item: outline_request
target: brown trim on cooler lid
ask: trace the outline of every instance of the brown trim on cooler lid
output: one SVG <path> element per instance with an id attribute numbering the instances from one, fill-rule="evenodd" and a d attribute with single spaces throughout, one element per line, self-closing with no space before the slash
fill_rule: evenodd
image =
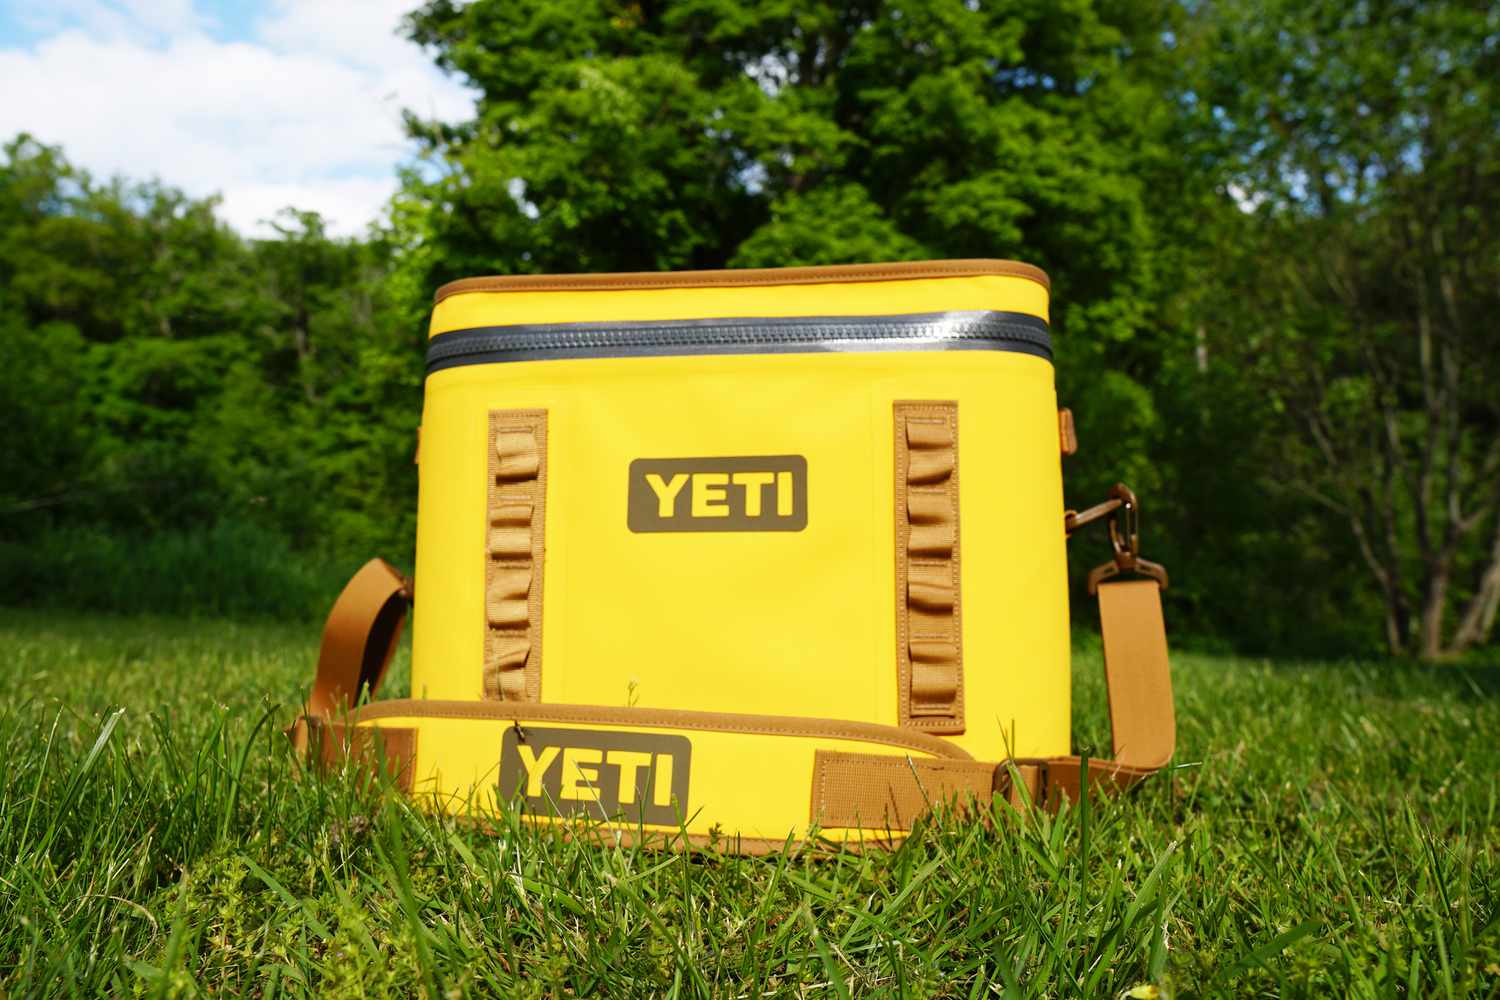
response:
<path id="1" fill-rule="evenodd" d="M 471 292 L 554 291 L 616 291 L 636 289 L 800 285 L 996 275 L 1030 279 L 1050 290 L 1050 279 L 1040 268 L 1020 262 L 996 259 L 963 259 L 802 267 L 561 275 L 516 275 L 473 277 L 446 283 L 435 292 L 435 304 L 452 295 Z"/>

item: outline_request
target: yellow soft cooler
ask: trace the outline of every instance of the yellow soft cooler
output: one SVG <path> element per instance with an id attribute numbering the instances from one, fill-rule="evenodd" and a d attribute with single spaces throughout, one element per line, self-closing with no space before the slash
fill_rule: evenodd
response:
<path id="1" fill-rule="evenodd" d="M 404 790 L 432 807 L 477 816 L 515 808 L 542 822 L 581 818 L 594 835 L 759 849 L 814 835 L 836 840 L 897 838 L 931 804 L 951 798 L 1055 804 L 1089 786 L 1124 787 L 1167 762 L 1175 735 L 1159 594 L 1166 575 L 1137 555 L 1134 497 L 1124 488 L 1082 515 L 1064 511 L 1060 460 L 1072 447 L 1072 421 L 1055 400 L 1046 275 L 1027 264 L 987 260 L 711 272 L 474 278 L 441 288 L 432 317 L 419 452 L 420 490 L 415 580 L 375 560 L 351 581 L 329 618 L 313 694 L 293 736 L 320 761 L 380 764 Z M 1101 603 L 1115 755 L 1104 761 L 1071 757 L 1067 534 L 1090 520 L 1107 520 L 1115 556 L 1089 580 Z M 359 702 L 377 689 L 410 599 L 415 601 L 411 697 Z"/>

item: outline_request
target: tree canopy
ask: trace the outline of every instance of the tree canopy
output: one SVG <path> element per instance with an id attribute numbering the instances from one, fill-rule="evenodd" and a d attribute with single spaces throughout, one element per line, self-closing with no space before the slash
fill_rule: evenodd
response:
<path id="1" fill-rule="evenodd" d="M 382 240 L 332 241 L 315 214 L 288 212 L 279 217 L 277 240 L 245 241 L 216 220 L 213 201 L 194 200 L 160 184 L 98 183 L 66 162 L 59 151 L 22 136 L 6 145 L 0 158 L 0 400 L 11 441 L 0 453 L 0 542 L 5 543 L 4 594 L 11 601 L 37 598 L 45 580 L 20 550 L 53 527 L 83 525 L 128 537 L 194 529 L 226 520 L 251 525 L 295 551 L 325 552 L 374 544 L 409 551 L 414 480 L 409 471 L 421 369 L 412 363 L 421 335 L 406 327 L 387 290 L 391 248 Z"/>
<path id="2" fill-rule="evenodd" d="M 1491 633 L 1500 601 L 1500 327 L 1500 117 L 1500 19 L 1492 5 L 1395 3 L 1275 3 L 1224 7 L 1214 28 L 1213 47 L 1194 67 L 1216 117 L 1208 126 L 1224 143 L 1223 173 L 1248 204 L 1236 267 L 1219 275 L 1223 349 L 1269 400 L 1294 445 L 1266 466 L 1267 479 L 1327 511 L 1355 542 L 1361 567 L 1380 591 L 1387 648 L 1429 657 L 1468 649 Z"/>
<path id="3" fill-rule="evenodd" d="M 331 239 L 316 214 L 287 210 L 269 239 L 244 239 L 216 221 L 215 206 L 159 184 L 93 180 L 29 136 L 9 143 L 0 165 L 0 390 L 13 445 L 0 458 L 0 543 L 15 567 L 49 534 L 78 527 L 134 539 L 228 523 L 249 525 L 299 560 L 348 563 L 372 549 L 408 555 L 416 500 L 410 454 L 420 401 L 422 322 L 432 288 L 466 275 L 765 266 L 972 256 L 1026 259 L 1052 274 L 1060 397 L 1077 415 L 1083 450 L 1066 468 L 1070 504 L 1086 506 L 1123 478 L 1144 496 L 1148 554 L 1174 569 L 1169 611 L 1178 630 L 1248 648 L 1451 654 L 1491 642 L 1500 593 L 1500 346 L 1489 320 L 1500 284 L 1499 16 L 1489 5 L 1412 0 L 1276 3 L 1070 0 L 1054 5 L 933 0 L 792 3 L 787 0 L 431 0 L 407 17 L 408 35 L 479 95 L 467 121 L 406 120 L 419 152 L 385 218 L 361 240 Z M 33 600 L 37 587 L 0 559 L 0 597 Z M 1098 560 L 1081 538 L 1078 569 Z"/>

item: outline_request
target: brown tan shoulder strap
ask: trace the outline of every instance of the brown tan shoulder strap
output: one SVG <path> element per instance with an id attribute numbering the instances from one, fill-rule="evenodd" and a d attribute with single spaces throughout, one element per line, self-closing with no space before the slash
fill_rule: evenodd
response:
<path id="1" fill-rule="evenodd" d="M 1175 752 L 1176 732 L 1167 643 L 1161 604 L 1161 584 L 1153 578 L 1102 583 L 1097 586 L 1112 739 L 1113 759 L 1069 756 L 1016 762 L 1033 802 L 1050 809 L 1057 808 L 1064 797 L 1077 802 L 1086 781 L 1092 793 L 1120 791 L 1131 786 L 1168 764 Z"/>
<path id="2" fill-rule="evenodd" d="M 371 559 L 354 575 L 337 598 L 325 623 L 313 687 L 301 715 L 285 731 L 298 754 L 310 754 L 313 762 L 321 765 L 330 757 L 332 747 L 348 745 L 348 735 L 334 717 L 355 707 L 360 691 L 367 687 L 372 694 L 378 689 L 398 642 L 412 595 L 411 582 L 385 560 Z M 403 752 L 410 757 L 409 745 Z"/>
<path id="3" fill-rule="evenodd" d="M 411 597 L 410 582 L 385 560 L 371 559 L 354 575 L 336 600 L 324 627 L 314 684 L 305 709 L 308 715 L 331 717 L 339 711 L 353 708 L 362 688 L 368 687 L 372 693 L 379 687 L 399 639 Z"/>
<path id="4" fill-rule="evenodd" d="M 911 820 L 944 799 L 973 797 L 985 802 L 996 793 L 1018 806 L 1026 799 L 1041 807 L 1056 810 L 1064 800 L 1079 801 L 1085 782 L 1093 795 L 1124 790 L 1168 764 L 1175 750 L 1175 717 L 1159 582 L 1154 579 L 1107 582 L 1098 586 L 1113 748 L 1113 759 L 1072 756 L 1015 759 L 997 763 L 936 761 L 887 755 L 820 752 L 815 757 L 813 780 L 813 819 L 826 827 L 858 826 L 909 830 Z"/>
<path id="5" fill-rule="evenodd" d="M 1175 749 L 1176 729 L 1160 584 L 1151 578 L 1106 583 L 1098 586 L 1098 596 L 1114 759 L 1119 765 L 1157 769 L 1168 763 Z"/>

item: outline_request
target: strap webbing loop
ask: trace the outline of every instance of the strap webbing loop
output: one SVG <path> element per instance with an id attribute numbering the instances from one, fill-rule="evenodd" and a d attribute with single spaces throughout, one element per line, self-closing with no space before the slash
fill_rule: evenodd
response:
<path id="1" fill-rule="evenodd" d="M 812 805 L 815 820 L 827 826 L 876 826 L 882 822 L 901 830 L 932 805 L 949 798 L 1004 795 L 1013 806 L 1023 802 L 1020 784 L 1035 805 L 1055 810 L 1064 799 L 1079 801 L 1085 782 L 1092 793 L 1126 790 L 1167 764 L 1175 751 L 1175 719 L 1159 582 L 1147 579 L 1109 582 L 1098 587 L 1114 758 L 1109 760 L 1066 756 L 986 763 L 819 751 L 815 759 Z M 297 744 L 323 758 L 353 738 L 330 721 L 335 713 L 353 708 L 362 688 L 375 692 L 394 652 L 412 595 L 409 581 L 387 563 L 376 558 L 365 565 L 346 586 L 334 606 L 324 630 L 316 678 L 304 717 L 288 731 Z M 410 767 L 415 734 L 380 734 L 388 757 L 397 760 L 396 776 Z"/>
<path id="2" fill-rule="evenodd" d="M 361 689 L 368 687 L 372 694 L 378 689 L 400 636 L 411 597 L 410 582 L 385 560 L 371 559 L 353 576 L 336 601 L 324 626 L 314 686 L 306 704 L 306 714 L 328 717 L 339 711 L 354 708 Z"/>
<path id="3" fill-rule="evenodd" d="M 1155 579 L 1110 581 L 1098 587 L 1106 682 L 1112 737 L 1113 759 L 1067 756 L 1013 761 L 1020 766 L 1035 768 L 1035 783 L 1030 789 L 1033 802 L 1044 808 L 1056 809 L 1064 798 L 1077 802 L 1086 781 L 1091 793 L 1123 791 L 1166 765 L 1175 751 L 1176 729 L 1166 636 L 1161 604 L 1161 584 Z"/>
<path id="4" fill-rule="evenodd" d="M 1175 750 L 1175 718 L 1159 583 L 1153 579 L 1107 582 L 1098 588 L 1114 759 L 1078 757 L 1016 758 L 996 763 L 942 761 L 893 755 L 817 752 L 813 777 L 813 819 L 824 826 L 909 829 L 911 821 L 937 803 L 951 798 L 988 800 L 991 795 L 1003 796 L 1014 807 L 1026 801 L 1053 811 L 1065 800 L 1079 801 L 1086 782 L 1091 794 L 1121 792 L 1168 764 Z"/>
<path id="5" fill-rule="evenodd" d="M 334 716 L 355 708 L 361 690 L 368 689 L 372 695 L 378 688 L 396 648 L 412 596 L 411 582 L 385 560 L 371 559 L 354 575 L 336 600 L 324 627 L 314 683 L 302 715 L 285 732 L 299 753 L 310 753 L 316 763 L 327 763 L 334 751 L 354 745 Z M 409 771 L 414 735 L 391 744 L 390 734 L 382 733 L 379 738 L 389 758 L 402 760 L 402 768 Z M 365 742 L 359 744 L 361 759 L 374 759 Z"/>

